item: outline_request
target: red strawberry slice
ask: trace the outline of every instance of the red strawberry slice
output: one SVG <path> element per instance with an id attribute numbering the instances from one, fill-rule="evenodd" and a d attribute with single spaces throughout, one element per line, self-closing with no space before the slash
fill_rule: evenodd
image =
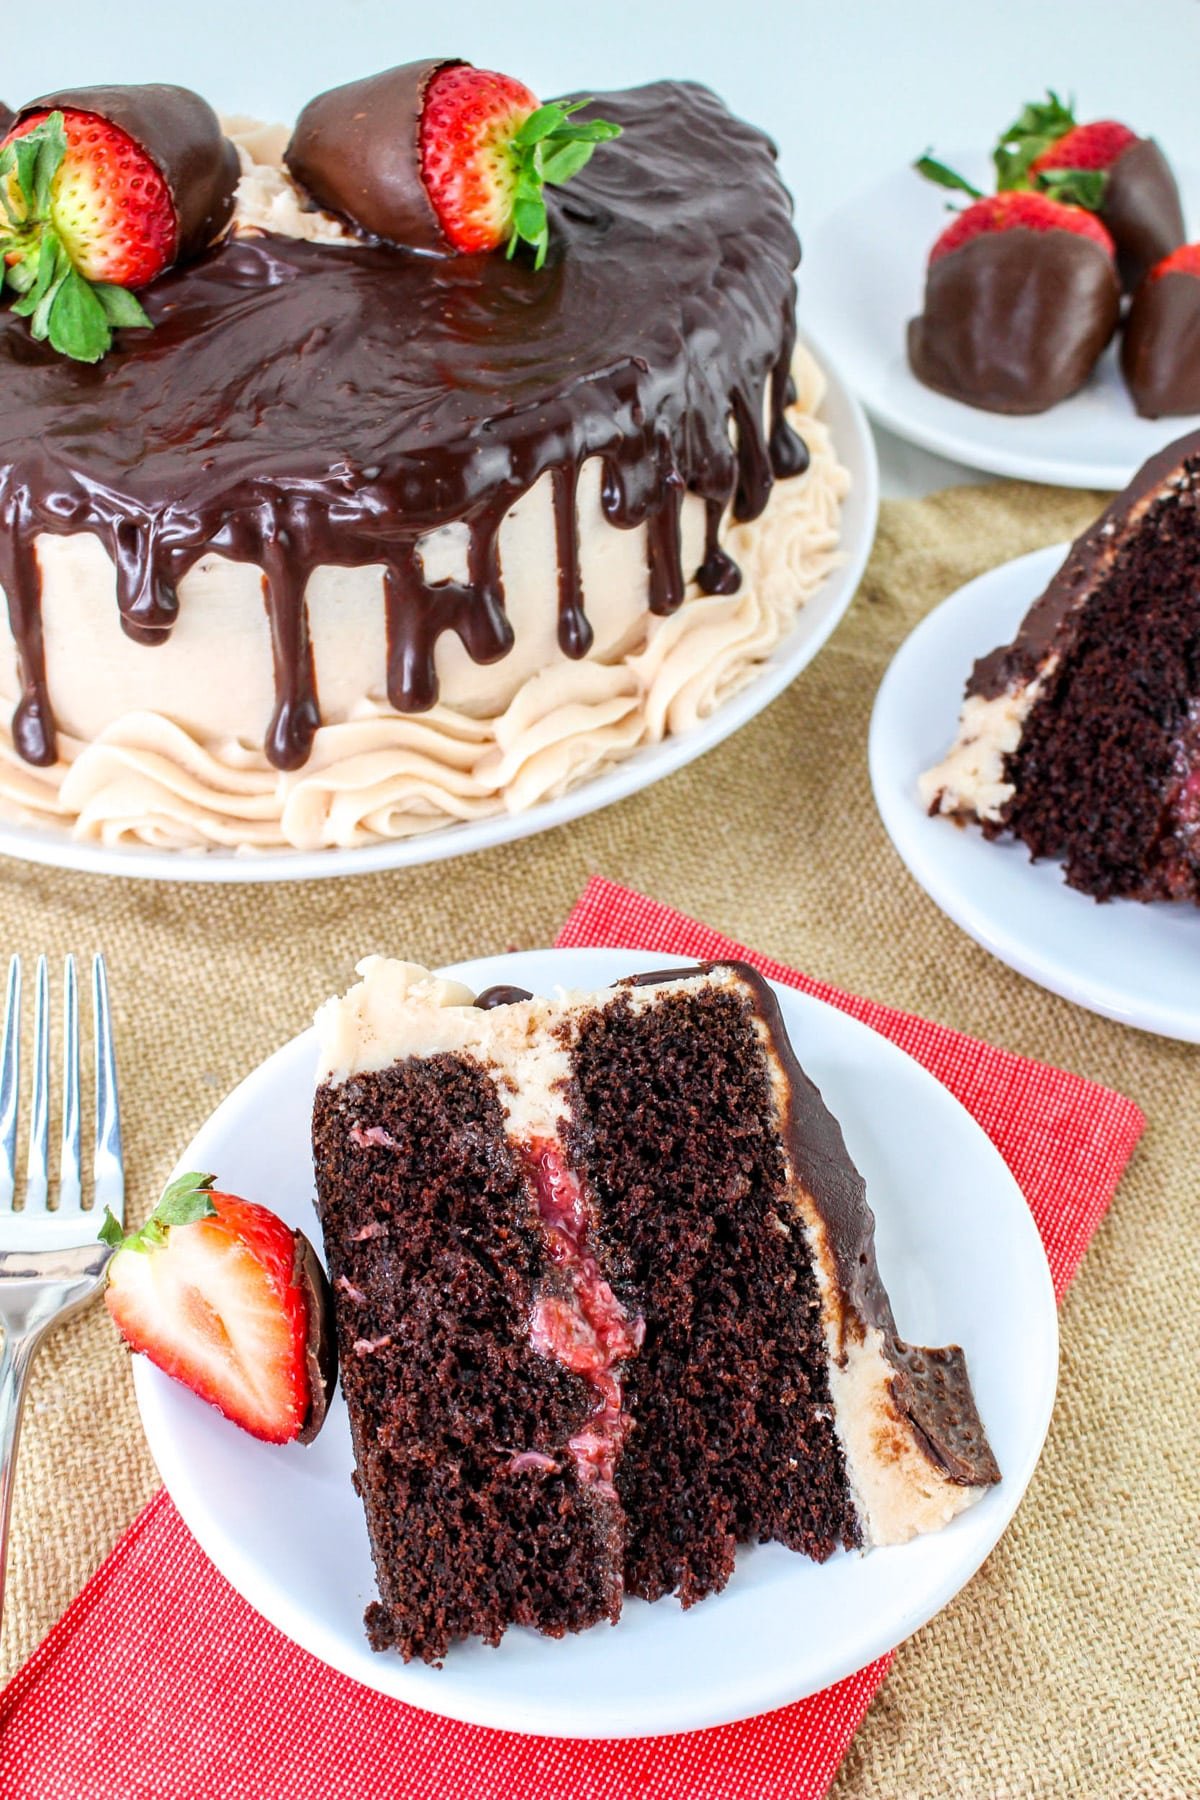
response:
<path id="1" fill-rule="evenodd" d="M 111 1315 L 128 1344 L 255 1437 L 271 1442 L 310 1441 L 323 1423 L 334 1378 L 329 1287 L 307 1239 L 261 1205 L 212 1190 L 213 1176 L 187 1174 L 171 1184 L 144 1227 L 125 1238 L 110 1214 L 100 1235 L 117 1249 L 109 1265 L 105 1298 Z"/>
<path id="2" fill-rule="evenodd" d="M 422 181 L 446 238 L 456 250 L 466 253 L 490 252 L 507 242 L 510 255 L 522 240 L 534 247 L 536 268 L 544 263 L 548 242 L 548 223 L 543 191 L 546 184 L 562 184 L 582 168 L 597 145 L 620 135 L 620 127 L 600 119 L 577 123 L 573 117 L 588 101 L 543 106 L 524 84 L 508 76 L 454 62 L 439 69 L 427 87 L 419 125 L 419 155 Z"/>
<path id="3" fill-rule="evenodd" d="M 1113 243 L 1108 231 L 1093 214 L 1080 207 L 1067 205 L 1041 194 L 1017 191 L 982 197 L 958 214 L 937 239 L 930 253 L 930 265 L 980 235 L 1020 229 L 1042 232 L 1064 230 L 1092 241 L 1111 258 L 1115 255 Z"/>

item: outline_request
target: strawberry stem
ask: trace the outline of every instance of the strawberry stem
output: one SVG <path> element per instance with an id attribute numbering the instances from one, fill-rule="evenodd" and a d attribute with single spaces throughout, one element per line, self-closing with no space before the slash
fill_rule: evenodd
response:
<path id="1" fill-rule="evenodd" d="M 516 163 L 511 229 L 506 254 L 511 258 L 522 241 L 535 249 L 534 269 L 544 266 L 549 242 L 549 226 L 544 197 L 545 185 L 562 185 L 586 165 L 597 145 L 621 136 L 621 126 L 602 120 L 573 122 L 571 116 L 592 102 L 587 98 L 573 102 L 542 105 L 527 117 L 509 144 Z"/>
<path id="2" fill-rule="evenodd" d="M 173 1226 L 192 1223 L 215 1215 L 216 1210 L 209 1193 L 215 1181 L 215 1175 L 189 1172 L 170 1182 L 142 1227 L 128 1234 L 107 1206 L 98 1234 L 100 1240 L 115 1250 L 124 1248 L 142 1252 L 161 1246 L 166 1240 L 168 1230 Z"/>
<path id="3" fill-rule="evenodd" d="M 74 360 L 95 363 L 111 348 L 113 326 L 148 328 L 152 323 L 134 294 L 114 284 L 90 281 L 75 267 L 54 225 L 52 209 L 53 184 L 68 151 L 62 112 L 52 112 L 27 134 L 11 140 L 0 153 L 0 282 L 20 297 L 11 305 L 15 315 L 29 318 L 32 336 Z"/>

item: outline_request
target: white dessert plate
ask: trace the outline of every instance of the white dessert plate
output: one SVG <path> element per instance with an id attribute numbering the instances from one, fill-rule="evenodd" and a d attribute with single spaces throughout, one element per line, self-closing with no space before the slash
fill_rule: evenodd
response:
<path id="1" fill-rule="evenodd" d="M 1200 907 L 1117 900 L 1102 904 L 1067 886 L 1056 861 L 1031 862 L 1023 844 L 1013 839 L 987 841 L 978 828 L 926 815 L 917 788 L 918 775 L 941 760 L 953 740 L 964 684 L 976 658 L 1013 638 L 1029 606 L 1060 566 L 1069 546 L 1058 545 L 1020 557 L 966 584 L 928 615 L 901 646 L 884 677 L 875 702 L 869 738 L 870 773 L 877 806 L 892 843 L 911 873 L 941 909 L 982 946 L 1028 978 L 1071 1001 L 1128 1025 L 1191 1042 L 1200 1042 Z"/>
<path id="2" fill-rule="evenodd" d="M 795 623 L 750 682 L 693 729 L 638 750 L 624 760 L 560 796 L 520 812 L 461 823 L 410 838 L 349 849 L 260 852 L 153 850 L 134 846 L 110 848 L 76 840 L 60 830 L 0 822 L 0 855 L 89 873 L 167 881 L 239 883 L 319 879 L 423 865 L 517 840 L 591 813 L 643 789 L 703 755 L 762 711 L 794 680 L 820 650 L 845 613 L 857 589 L 874 541 L 879 505 L 878 467 L 873 437 L 862 410 L 846 382 L 806 332 L 802 335 L 827 374 L 827 392 L 821 410 L 852 483 L 842 511 L 841 564 L 797 615 Z"/>
<path id="3" fill-rule="evenodd" d="M 998 1152 L 958 1102 L 921 1067 L 873 1031 L 814 999 L 776 989 L 798 1055 L 840 1120 L 877 1214 L 879 1263 L 903 1334 L 919 1343 L 964 1345 L 981 1414 L 1003 1473 L 1003 1481 L 941 1533 L 863 1555 L 839 1553 L 821 1567 L 775 1545 L 743 1549 L 728 1588 L 685 1613 L 673 1599 L 628 1602 L 619 1621 L 556 1642 L 524 1629 L 508 1631 L 498 1648 L 456 1644 L 438 1669 L 370 1652 L 361 1621 L 375 1588 L 364 1520 L 350 1483 L 352 1457 L 346 1412 L 339 1392 L 323 1431 L 312 1446 L 267 1447 L 250 1438 L 139 1357 L 134 1360 L 136 1390 L 151 1450 L 174 1502 L 209 1557 L 252 1606 L 316 1657 L 372 1688 L 449 1717 L 521 1732 L 583 1737 L 654 1735 L 712 1726 L 770 1710 L 819 1690 L 871 1662 L 920 1627 L 967 1582 L 1002 1535 L 1033 1473 L 1051 1416 L 1057 1373 L 1057 1322 L 1046 1259 L 1028 1207 Z M 252 1073 L 218 1108 L 183 1155 L 179 1167 L 215 1170 L 222 1185 L 265 1201 L 318 1241 L 308 1135 L 317 1044 L 311 1031 L 287 1044 Z M 449 971 L 477 990 L 502 981 L 549 994 L 556 985 L 591 988 L 640 969 L 678 965 L 683 959 L 610 950 L 562 950 L 484 958 Z"/>
<path id="4" fill-rule="evenodd" d="M 907 440 L 969 466 L 1002 475 L 1061 485 L 1115 489 L 1124 488 L 1147 457 L 1187 431 L 1200 428 L 1200 416 L 1151 421 L 1138 417 L 1120 376 L 1115 345 L 1110 345 L 1082 391 L 1041 415 L 1007 416 L 977 409 L 926 388 L 910 371 L 906 353 L 906 323 L 921 310 L 928 251 L 948 220 L 947 194 L 905 166 L 828 214 L 808 235 L 802 272 L 804 315 L 875 419 Z M 990 163 L 977 152 L 947 153 L 941 158 L 985 190 L 991 183 Z M 1200 175 L 1175 166 L 1191 230 L 1200 228 Z"/>

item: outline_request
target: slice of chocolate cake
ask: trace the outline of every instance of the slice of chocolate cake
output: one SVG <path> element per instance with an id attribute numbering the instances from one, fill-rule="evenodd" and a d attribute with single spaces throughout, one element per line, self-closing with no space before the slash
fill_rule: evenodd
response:
<path id="1" fill-rule="evenodd" d="M 921 777 L 920 792 L 930 812 L 978 819 L 989 838 L 1012 832 L 1034 856 L 1062 858 L 1067 883 L 1099 899 L 1200 900 L 1200 432 L 1183 437 L 1146 463 L 1130 485 L 1074 544 L 1060 570 L 1028 612 L 1015 639 L 977 662 L 967 684 L 956 741 L 945 759 Z"/>
<path id="2" fill-rule="evenodd" d="M 874 1261 L 872 1214 L 838 1126 L 794 1057 L 770 986 L 744 964 L 716 964 L 636 978 L 601 992 L 538 999 L 507 988 L 479 996 L 410 964 L 368 958 L 356 986 L 318 1014 L 322 1045 L 313 1132 L 319 1208 L 333 1285 L 343 1383 L 381 1598 L 366 1615 L 371 1643 L 433 1662 L 463 1635 L 495 1642 L 514 1623 L 557 1635 L 618 1617 L 624 1594 L 695 1602 L 728 1582 L 738 1543 L 773 1540 L 822 1561 L 837 1549 L 898 1542 L 945 1524 L 998 1480 L 959 1349 L 919 1350 L 902 1342 Z"/>

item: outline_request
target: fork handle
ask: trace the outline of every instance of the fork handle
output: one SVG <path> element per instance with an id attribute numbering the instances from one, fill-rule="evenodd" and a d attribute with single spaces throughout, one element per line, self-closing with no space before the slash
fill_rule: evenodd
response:
<path id="1" fill-rule="evenodd" d="M 9 1526 L 14 1486 L 17 1448 L 28 1374 L 36 1351 L 46 1327 L 35 1326 L 23 1332 L 7 1332 L 0 1347 L 0 1618 L 3 1610 Z"/>

